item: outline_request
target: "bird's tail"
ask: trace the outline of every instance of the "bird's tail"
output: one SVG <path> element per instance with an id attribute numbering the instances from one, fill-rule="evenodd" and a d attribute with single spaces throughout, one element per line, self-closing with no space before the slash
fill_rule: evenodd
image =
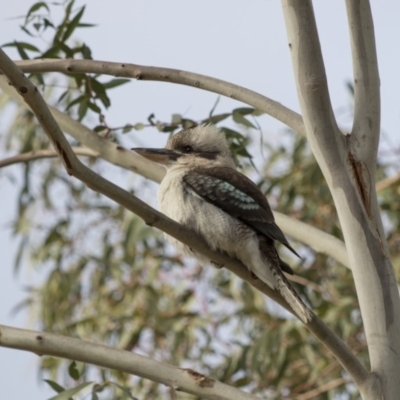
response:
<path id="1" fill-rule="evenodd" d="M 277 273 L 275 277 L 276 279 L 276 288 L 280 293 L 295 313 L 305 324 L 309 322 L 312 318 L 312 312 L 308 306 L 304 302 L 295 290 L 290 283 L 282 273 Z"/>

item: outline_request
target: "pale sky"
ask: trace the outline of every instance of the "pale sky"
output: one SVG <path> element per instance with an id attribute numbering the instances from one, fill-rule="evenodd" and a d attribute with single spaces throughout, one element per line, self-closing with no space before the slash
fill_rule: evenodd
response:
<path id="1" fill-rule="evenodd" d="M 247 87 L 299 111 L 281 6 L 278 0 L 190 0 L 151 0 L 98 0 L 89 2 L 83 22 L 96 23 L 99 27 L 79 30 L 77 36 L 90 46 L 95 59 L 177 68 L 213 76 Z M 187 87 L 155 82 L 133 82 L 112 92 L 112 106 L 107 115 L 109 124 L 116 127 L 129 122 L 144 121 L 153 111 L 159 119 L 169 120 L 172 113 L 183 113 L 192 118 L 204 118 L 218 96 Z M 399 0 L 372 0 L 382 91 L 382 127 L 391 137 L 393 142 L 400 146 L 399 126 L 400 118 L 400 58 L 399 51 L 400 26 L 399 22 L 400 4 Z M 350 100 L 344 83 L 352 78 L 352 70 L 344 1 L 316 0 L 314 4 L 322 44 L 332 101 L 335 110 L 348 105 Z M 12 274 L 16 243 L 10 239 L 9 223 L 15 210 L 16 190 L 0 172 L 1 197 L 0 220 L 0 249 L 3 261 L 0 270 L 0 323 L 21 327 L 29 327 L 28 314 L 10 315 L 11 308 L 24 298 L 23 285 L 42 279 L 26 267 L 16 278 Z M 37 378 L 37 356 L 24 352 L 0 348 L 0 392 L 3 399 L 20 399 L 43 400 L 55 394 Z M 23 15 L 35 1 L 31 0 L 10 1 L 3 7 L 0 23 L 0 44 L 15 40 L 30 41 L 19 29 L 20 21 L 11 18 Z M 266 140 L 277 140 L 276 135 L 282 128 L 281 124 L 268 117 L 263 117 L 261 121 Z M 242 104 L 228 99 L 221 99 L 217 112 L 228 111 Z M 165 138 L 156 134 L 149 134 L 146 140 L 162 142 Z M 0 120 L 0 136 L 4 126 Z M 17 55 L 8 48 L 8 54 Z M 85 3 L 77 0 L 78 5 Z"/>

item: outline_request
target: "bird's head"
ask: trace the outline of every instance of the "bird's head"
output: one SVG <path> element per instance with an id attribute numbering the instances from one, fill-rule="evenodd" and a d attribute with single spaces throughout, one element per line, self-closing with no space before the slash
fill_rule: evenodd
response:
<path id="1" fill-rule="evenodd" d="M 234 160 L 224 133 L 215 126 L 202 124 L 192 128 L 178 132 L 170 137 L 165 148 L 161 149 L 145 148 L 133 148 L 134 151 L 146 158 L 164 165 L 169 169 L 177 166 L 188 167 L 203 167 L 222 166 L 235 168 Z"/>

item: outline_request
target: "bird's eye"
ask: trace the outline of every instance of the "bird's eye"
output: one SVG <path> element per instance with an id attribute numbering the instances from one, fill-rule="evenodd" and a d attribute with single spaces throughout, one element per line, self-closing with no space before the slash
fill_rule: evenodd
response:
<path id="1" fill-rule="evenodd" d="M 185 146 L 182 148 L 182 152 L 188 154 L 193 152 L 193 148 L 190 146 Z"/>

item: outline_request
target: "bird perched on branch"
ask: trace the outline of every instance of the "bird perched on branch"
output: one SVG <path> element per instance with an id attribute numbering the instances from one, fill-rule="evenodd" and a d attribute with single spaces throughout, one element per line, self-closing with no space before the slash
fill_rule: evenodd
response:
<path id="1" fill-rule="evenodd" d="M 224 133 L 212 125 L 199 125 L 195 127 L 181 131 L 171 136 L 165 148 L 161 149 L 135 148 L 136 152 L 146 158 L 165 165 L 167 172 L 159 188 L 158 197 L 160 211 L 200 235 L 212 249 L 222 251 L 239 260 L 256 276 L 274 290 L 278 290 L 299 318 L 306 323 L 311 319 L 311 313 L 282 272 L 293 274 L 292 270 L 279 256 L 274 245 L 275 240 L 280 242 L 297 255 L 274 220 L 273 214 L 265 197 L 256 185 L 245 176 L 236 170 L 234 160 Z M 180 250 L 189 255 L 194 256 L 203 263 L 209 261 L 202 255 L 192 251 L 188 246 L 170 237 L 171 242 Z"/>

